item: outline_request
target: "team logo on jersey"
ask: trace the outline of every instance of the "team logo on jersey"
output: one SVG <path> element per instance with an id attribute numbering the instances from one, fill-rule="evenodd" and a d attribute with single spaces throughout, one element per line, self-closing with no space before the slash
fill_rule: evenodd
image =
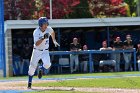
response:
<path id="1" fill-rule="evenodd" d="M 39 37 L 39 39 L 44 39 L 44 36 L 40 36 L 42 37 Z"/>

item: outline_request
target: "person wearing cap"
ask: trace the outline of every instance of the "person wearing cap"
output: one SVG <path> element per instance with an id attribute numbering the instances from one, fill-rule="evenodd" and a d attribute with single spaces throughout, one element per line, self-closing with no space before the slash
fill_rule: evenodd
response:
<path id="1" fill-rule="evenodd" d="M 125 62 L 125 71 L 128 71 L 131 65 L 130 63 L 131 61 L 132 53 L 130 52 L 127 52 L 123 53 L 123 54 Z M 131 36 L 130 35 L 126 35 L 126 39 L 123 44 L 124 45 L 124 49 L 127 50 L 132 50 L 133 48 L 133 43 L 131 39 Z"/>
<path id="2" fill-rule="evenodd" d="M 116 37 L 116 38 L 113 44 L 113 50 L 116 50 L 114 51 L 118 50 L 122 50 L 123 48 L 123 43 L 120 38 L 121 37 Z M 113 56 L 113 58 L 116 62 L 115 71 L 118 72 L 120 71 L 120 53 L 114 53 Z"/>
<path id="3" fill-rule="evenodd" d="M 79 59 L 77 54 L 70 54 L 70 63 L 71 73 L 73 73 L 75 71 L 79 70 Z M 81 46 L 78 42 L 78 39 L 77 38 L 73 38 L 73 41 L 70 45 L 70 51 L 77 52 L 81 50 L 81 48 L 80 50 Z M 74 64 L 75 64 L 75 65 L 74 66 Z"/>

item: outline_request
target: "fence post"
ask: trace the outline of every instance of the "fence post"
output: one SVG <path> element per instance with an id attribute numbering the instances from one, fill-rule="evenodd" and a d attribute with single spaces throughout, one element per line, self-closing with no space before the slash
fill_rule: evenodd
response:
<path id="1" fill-rule="evenodd" d="M 61 43 L 61 37 L 60 28 L 57 29 L 58 42 L 60 45 Z M 58 47 L 59 52 L 61 50 L 60 47 L 62 46 Z"/>
<path id="2" fill-rule="evenodd" d="M 1 66 L 0 64 L 0 69 L 3 69 L 3 74 L 4 72 L 3 76 L 6 77 L 6 70 L 5 57 L 5 41 L 4 28 L 4 0 L 1 0 L 0 3 L 0 62 Z"/>
<path id="3" fill-rule="evenodd" d="M 89 71 L 91 74 L 94 70 L 94 64 L 92 60 L 92 55 L 93 54 L 89 53 Z"/>
<path id="4" fill-rule="evenodd" d="M 52 0 L 50 0 L 50 18 L 52 21 Z"/>
<path id="5" fill-rule="evenodd" d="M 108 30 L 110 30 L 108 26 L 107 29 L 107 46 L 110 47 L 110 31 Z"/>

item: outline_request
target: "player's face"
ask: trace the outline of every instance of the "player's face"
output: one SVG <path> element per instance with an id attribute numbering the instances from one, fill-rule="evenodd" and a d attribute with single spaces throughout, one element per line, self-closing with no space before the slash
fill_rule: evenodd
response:
<path id="1" fill-rule="evenodd" d="M 41 28 L 42 31 L 44 32 L 47 28 L 48 24 L 43 24 Z"/>

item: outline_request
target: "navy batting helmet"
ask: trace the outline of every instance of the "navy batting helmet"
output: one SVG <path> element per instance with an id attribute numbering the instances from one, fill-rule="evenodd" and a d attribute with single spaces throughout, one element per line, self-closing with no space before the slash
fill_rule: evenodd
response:
<path id="1" fill-rule="evenodd" d="M 38 24 L 41 28 L 43 24 L 48 24 L 49 26 L 48 19 L 45 17 L 40 17 L 38 20 Z"/>

